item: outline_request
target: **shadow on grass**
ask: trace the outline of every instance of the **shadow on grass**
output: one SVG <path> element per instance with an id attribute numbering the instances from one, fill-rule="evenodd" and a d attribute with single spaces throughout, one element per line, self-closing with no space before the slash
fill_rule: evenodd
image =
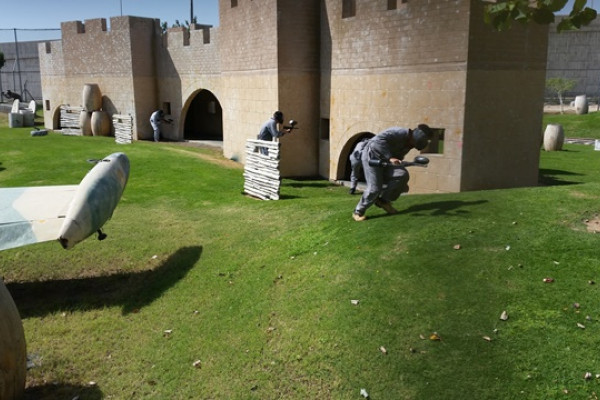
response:
<path id="1" fill-rule="evenodd" d="M 487 203 L 487 200 L 467 201 L 449 200 L 447 201 L 442 201 L 426 203 L 415 205 L 403 210 L 399 210 L 399 214 L 413 214 L 419 216 L 427 216 L 468 214 L 470 212 L 462 208 Z"/>
<path id="2" fill-rule="evenodd" d="M 76 279 L 10 283 L 6 285 L 14 300 L 22 318 L 43 316 L 57 311 L 74 310 L 87 310 L 117 305 L 121 305 L 123 314 L 135 312 L 158 298 L 169 288 L 184 277 L 200 258 L 202 251 L 202 246 L 182 247 L 155 269 L 145 271 Z"/>
<path id="3" fill-rule="evenodd" d="M 322 188 L 338 186 L 329 181 L 322 178 L 316 177 L 309 177 L 307 178 L 287 178 L 281 182 L 281 186 L 286 186 L 296 188 L 309 187 L 318 188 Z"/>
<path id="4" fill-rule="evenodd" d="M 567 185 L 580 184 L 581 182 L 565 180 L 558 178 L 558 176 L 583 176 L 581 174 L 562 170 L 550 169 L 539 169 L 539 184 L 544 186 Z"/>
<path id="5" fill-rule="evenodd" d="M 77 386 L 65 384 L 47 384 L 43 385 L 26 388 L 22 400 L 43 400 L 66 399 L 97 400 L 103 399 L 104 397 L 103 393 L 96 387 L 91 387 Z"/>

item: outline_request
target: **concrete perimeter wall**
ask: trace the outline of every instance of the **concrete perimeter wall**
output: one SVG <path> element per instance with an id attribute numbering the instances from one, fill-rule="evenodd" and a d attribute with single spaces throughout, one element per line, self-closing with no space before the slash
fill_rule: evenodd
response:
<path id="1" fill-rule="evenodd" d="M 577 85 L 565 95 L 570 97 L 585 94 L 591 99 L 597 101 L 600 96 L 600 19 L 595 19 L 590 25 L 583 27 L 577 31 L 565 31 L 560 33 L 556 32 L 556 24 L 550 26 L 549 33 L 547 72 L 547 79 L 556 77 L 577 80 Z M 557 99 L 556 92 L 547 91 L 547 97 Z"/>
<path id="2" fill-rule="evenodd" d="M 39 41 L 22 41 L 18 43 L 18 61 L 17 58 L 17 47 L 14 42 L 10 43 L 0 43 L 0 52 L 4 53 L 5 62 L 4 66 L 0 69 L 0 91 L 5 92 L 8 90 L 21 94 L 23 88 L 23 98 L 25 102 L 34 99 L 41 102 L 42 96 L 38 50 Z M 3 97 L 0 101 L 9 101 Z"/>

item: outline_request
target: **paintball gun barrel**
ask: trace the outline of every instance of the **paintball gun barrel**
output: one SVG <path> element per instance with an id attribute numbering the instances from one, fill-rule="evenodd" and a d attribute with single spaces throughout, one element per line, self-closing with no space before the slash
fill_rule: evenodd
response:
<path id="1" fill-rule="evenodd" d="M 369 165 L 376 167 L 403 167 L 414 166 L 427 167 L 429 160 L 426 156 L 416 156 L 412 162 L 403 161 L 399 164 L 396 165 L 389 162 L 376 159 L 369 160 Z"/>

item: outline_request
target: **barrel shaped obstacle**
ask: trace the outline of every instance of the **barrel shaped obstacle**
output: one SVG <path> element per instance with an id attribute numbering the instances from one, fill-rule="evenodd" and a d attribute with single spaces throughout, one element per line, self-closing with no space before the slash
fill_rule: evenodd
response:
<path id="1" fill-rule="evenodd" d="M 25 387 L 26 371 L 26 345 L 23 327 L 17 308 L 10 294 L 1 279 L 0 282 L 0 379 L 0 399 L 13 400 L 20 399 L 23 395 Z"/>
<path id="2" fill-rule="evenodd" d="M 80 121 L 79 119 L 80 124 L 79 125 L 81 129 L 81 134 L 84 136 L 92 136 L 92 128 L 91 123 L 92 113 L 85 110 L 80 111 Z"/>
<path id="3" fill-rule="evenodd" d="M 574 103 L 576 114 L 580 115 L 587 114 L 588 114 L 589 110 L 589 106 L 586 95 L 578 95 L 580 96 L 576 96 Z"/>
<path id="4" fill-rule="evenodd" d="M 564 143 L 564 132 L 561 124 L 548 124 L 546 128 L 544 134 L 543 145 L 545 151 L 561 151 Z"/>
<path id="5" fill-rule="evenodd" d="M 98 84 L 89 83 L 84 85 L 82 94 L 83 100 L 83 109 L 90 112 L 100 110 L 102 107 L 102 95 Z"/>
<path id="6" fill-rule="evenodd" d="M 93 136 L 109 136 L 111 132 L 111 120 L 108 114 L 104 111 L 94 111 L 91 115 L 91 130 Z"/>

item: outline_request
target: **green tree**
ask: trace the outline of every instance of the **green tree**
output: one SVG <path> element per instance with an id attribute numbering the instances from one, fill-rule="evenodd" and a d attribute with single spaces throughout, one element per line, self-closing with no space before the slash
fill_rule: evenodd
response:
<path id="1" fill-rule="evenodd" d="M 563 9 L 569 0 L 481 0 L 488 3 L 493 3 L 485 5 L 485 21 L 490 24 L 497 30 L 501 31 L 510 28 L 513 21 L 522 22 L 534 22 L 547 25 L 555 22 L 555 15 Z M 586 6 L 588 0 L 575 0 L 569 15 L 564 17 L 557 26 L 557 31 L 575 30 L 587 25 L 597 17 L 597 11 Z"/>
<path id="2" fill-rule="evenodd" d="M 559 99 L 560 109 L 561 115 L 564 111 L 563 98 L 563 94 L 568 91 L 574 88 L 577 83 L 577 80 L 557 77 L 549 78 L 546 82 L 546 86 L 547 88 L 556 92 Z"/>

